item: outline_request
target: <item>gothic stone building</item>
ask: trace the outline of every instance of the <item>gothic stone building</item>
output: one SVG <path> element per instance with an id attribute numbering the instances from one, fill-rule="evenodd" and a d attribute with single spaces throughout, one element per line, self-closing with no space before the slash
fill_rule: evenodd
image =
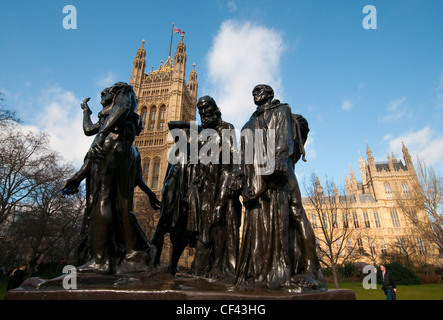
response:
<path id="1" fill-rule="evenodd" d="M 172 140 L 168 140 L 168 129 L 167 122 L 172 121 L 195 121 L 196 117 L 197 91 L 198 85 L 194 62 L 188 81 L 186 81 L 186 66 L 187 60 L 186 47 L 182 35 L 173 58 L 169 57 L 165 62 L 161 61 L 158 69 L 146 73 L 146 57 L 145 40 L 138 50 L 134 59 L 130 82 L 133 87 L 138 100 L 138 108 L 136 112 L 142 117 L 144 129 L 134 142 L 135 146 L 139 149 L 141 157 L 144 181 L 157 195 L 160 200 L 162 187 L 168 165 L 168 151 L 173 144 Z M 154 212 L 150 207 L 146 196 L 137 188 L 135 195 L 135 212 L 149 239 L 151 239 L 158 219 L 158 212 Z"/>
<path id="2" fill-rule="evenodd" d="M 377 264 L 387 257 L 394 255 L 406 257 L 423 264 L 438 264 L 442 262 L 436 244 L 428 241 L 399 207 L 396 197 L 400 197 L 406 200 L 410 198 L 414 187 L 419 183 L 408 148 L 402 144 L 403 161 L 393 155 L 387 155 L 387 162 L 375 162 L 371 149 L 367 146 L 367 161 L 364 161 L 360 154 L 359 164 L 362 181 L 357 181 L 351 166 L 350 177 L 345 176 L 346 196 L 339 196 L 336 187 L 332 198 L 327 196 L 317 178 L 315 191 L 324 194 L 325 201 L 342 203 L 338 206 L 324 206 L 325 210 L 319 215 L 319 211 L 308 198 L 304 198 L 304 206 L 316 234 L 318 245 L 326 246 L 324 230 L 331 234 L 339 235 L 343 228 L 349 228 L 349 236 L 341 238 L 328 248 L 323 247 L 322 253 L 330 254 L 331 249 L 337 253 L 340 247 L 344 259 L 361 261 L 373 264 Z M 414 213 L 419 220 L 429 224 L 429 219 L 424 209 L 418 209 Z"/>
<path id="3" fill-rule="evenodd" d="M 168 133 L 167 122 L 172 121 L 195 121 L 196 117 L 197 87 L 198 89 L 197 75 L 194 64 L 187 83 L 185 78 L 187 57 L 185 44 L 182 35 L 173 60 L 170 56 L 165 62 L 161 61 L 159 69 L 145 74 L 146 60 L 146 52 L 143 39 L 142 45 L 138 50 L 134 60 L 130 83 L 133 87 L 138 100 L 138 108 L 136 112 L 143 118 L 144 131 L 136 138 L 135 143 L 141 154 L 144 178 L 146 183 L 152 190 L 157 192 L 161 190 L 168 163 L 168 149 L 174 142 L 167 141 Z"/>

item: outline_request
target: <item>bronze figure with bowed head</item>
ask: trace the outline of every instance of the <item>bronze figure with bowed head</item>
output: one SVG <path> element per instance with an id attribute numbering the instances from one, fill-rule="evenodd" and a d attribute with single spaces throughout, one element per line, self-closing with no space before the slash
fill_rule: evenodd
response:
<path id="1" fill-rule="evenodd" d="M 274 288 L 283 287 L 303 287 L 316 290 L 326 290 L 326 286 L 321 272 L 318 258 L 316 253 L 314 232 L 307 218 L 302 202 L 300 190 L 294 171 L 294 166 L 300 155 L 301 146 L 296 140 L 298 130 L 290 106 L 273 99 L 274 95 L 273 89 L 267 85 L 257 85 L 252 92 L 254 102 L 257 106 L 256 110 L 242 129 L 253 132 L 257 129 L 263 130 L 265 138 L 271 129 L 275 137 L 274 150 L 266 149 L 270 146 L 267 142 L 261 146 L 264 150 L 254 150 L 254 152 L 263 152 L 269 155 L 273 155 L 274 171 L 265 173 L 261 171 L 261 164 L 257 163 L 255 156 L 251 164 L 245 161 L 245 150 L 254 143 L 249 135 L 241 135 L 242 164 L 239 176 L 243 179 L 243 203 L 246 207 L 245 213 L 241 247 L 236 272 L 236 285 L 246 285 L 250 284 Z"/>
<path id="2" fill-rule="evenodd" d="M 231 187 L 237 170 L 233 160 L 233 151 L 236 143 L 233 125 L 222 120 L 221 112 L 213 98 L 209 96 L 203 96 L 198 101 L 197 106 L 201 120 L 201 132 L 199 136 L 199 156 L 198 163 L 193 168 L 193 182 L 188 193 L 189 211 L 188 229 L 197 233 L 195 257 L 191 267 L 191 273 L 212 278 L 228 277 L 234 277 L 238 252 L 240 219 L 241 215 L 241 205 L 238 194 Z M 228 146 L 227 148 L 223 148 L 223 142 Z"/>

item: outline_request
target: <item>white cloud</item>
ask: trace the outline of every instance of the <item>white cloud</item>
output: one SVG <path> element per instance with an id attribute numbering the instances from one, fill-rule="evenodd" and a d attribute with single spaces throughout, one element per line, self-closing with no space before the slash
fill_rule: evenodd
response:
<path id="1" fill-rule="evenodd" d="M 405 116 L 408 111 L 407 107 L 405 105 L 406 98 L 405 97 L 401 97 L 393 100 L 388 103 L 386 110 L 386 114 L 378 119 L 381 121 L 387 123 L 393 122 L 398 120 Z"/>
<path id="2" fill-rule="evenodd" d="M 398 111 L 400 106 L 405 102 L 405 97 L 401 97 L 393 100 L 388 104 L 387 111 L 390 112 Z"/>
<path id="3" fill-rule="evenodd" d="M 99 88 L 103 89 L 112 85 L 116 82 L 116 75 L 111 71 L 110 71 L 105 75 L 99 76 L 96 81 L 95 83 Z"/>
<path id="4" fill-rule="evenodd" d="M 341 108 L 341 109 L 345 111 L 348 111 L 353 107 L 353 103 L 349 100 L 344 100 L 342 105 Z"/>
<path id="5" fill-rule="evenodd" d="M 234 0 L 227 0 L 229 1 L 221 0 L 223 1 L 218 0 L 217 2 L 219 6 L 220 10 L 221 9 L 227 8 L 230 12 L 234 12 L 238 9 L 237 8 L 236 4 Z"/>
<path id="6" fill-rule="evenodd" d="M 389 150 L 396 154 L 401 154 L 402 142 L 406 145 L 414 161 L 415 161 L 417 155 L 424 160 L 428 165 L 439 166 L 443 166 L 443 136 L 428 127 L 427 127 L 415 132 L 408 132 L 395 137 L 389 135 L 384 138 L 385 141 L 389 141 Z"/>
<path id="7" fill-rule="evenodd" d="M 381 139 L 384 141 L 389 141 L 393 139 L 394 139 L 391 134 L 387 134 Z"/>
<path id="8" fill-rule="evenodd" d="M 235 2 L 232 0 L 231 0 L 227 2 L 227 5 L 229 9 L 229 11 L 234 12 L 238 9 L 237 8 Z"/>
<path id="9" fill-rule="evenodd" d="M 240 129 L 256 108 L 252 99 L 252 89 L 258 84 L 263 83 L 271 85 L 275 91 L 276 98 L 283 99 L 280 71 L 280 62 L 282 54 L 285 50 L 284 43 L 281 33 L 275 30 L 249 22 L 240 22 L 232 20 L 223 22 L 213 41 L 212 46 L 206 57 L 207 61 L 209 84 L 202 90 L 201 95 L 209 94 L 215 99 L 222 112 L 223 119 Z"/>
<path id="10" fill-rule="evenodd" d="M 361 82 L 358 87 L 358 91 L 362 91 L 362 90 L 366 89 L 367 85 L 365 84 L 367 83 Z"/>
<path id="11" fill-rule="evenodd" d="M 73 92 L 64 90 L 58 86 L 54 86 L 45 90 L 38 99 L 37 103 L 41 111 L 36 114 L 33 122 L 30 127 L 37 127 L 42 131 L 49 133 L 50 137 L 50 144 L 52 149 L 60 153 L 66 161 L 72 162 L 76 167 L 80 167 L 93 139 L 84 135 L 82 127 L 83 113 L 80 107 L 81 101 Z"/>

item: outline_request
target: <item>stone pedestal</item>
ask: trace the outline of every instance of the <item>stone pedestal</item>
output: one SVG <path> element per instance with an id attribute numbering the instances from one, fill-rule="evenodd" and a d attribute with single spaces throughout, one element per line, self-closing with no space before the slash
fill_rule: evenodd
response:
<path id="1" fill-rule="evenodd" d="M 147 272 L 128 274 L 117 276 L 111 276 L 77 273 L 76 281 L 66 281 L 65 286 L 72 285 L 76 282 L 77 289 L 65 289 L 63 283 L 66 275 L 50 280 L 45 280 L 34 278 L 26 280 L 21 287 L 10 291 L 5 295 L 5 300 L 356 300 L 355 294 L 352 290 L 342 289 L 319 292 L 299 292 L 283 290 L 275 290 L 253 287 L 238 287 L 231 285 L 232 281 L 210 280 L 179 273 L 174 277 L 161 268 Z"/>

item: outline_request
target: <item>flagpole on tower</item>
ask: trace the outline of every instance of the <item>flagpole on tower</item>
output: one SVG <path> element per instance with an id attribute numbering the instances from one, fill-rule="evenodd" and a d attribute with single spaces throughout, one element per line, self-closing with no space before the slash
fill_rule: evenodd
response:
<path id="1" fill-rule="evenodd" d="M 168 59 L 171 55 L 171 52 L 172 44 L 174 29 L 174 23 L 172 23 L 171 37 L 170 44 L 169 54 Z"/>

